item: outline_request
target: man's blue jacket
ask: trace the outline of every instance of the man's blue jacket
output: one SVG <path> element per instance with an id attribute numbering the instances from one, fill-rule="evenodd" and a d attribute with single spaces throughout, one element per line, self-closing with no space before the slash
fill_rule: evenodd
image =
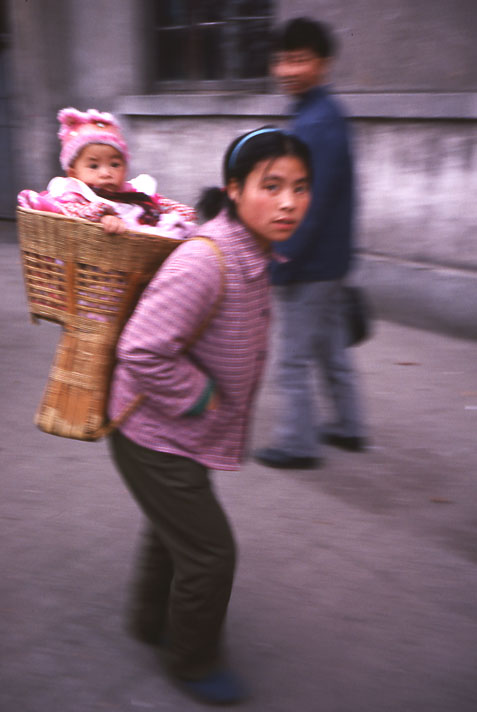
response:
<path id="1" fill-rule="evenodd" d="M 295 282 L 332 280 L 340 279 L 346 274 L 350 266 L 352 246 L 353 174 L 347 122 L 337 103 L 324 87 L 320 86 L 311 90 L 301 97 L 295 107 L 295 113 L 290 130 L 305 142 L 311 150 L 313 175 L 311 204 L 304 220 L 296 232 L 285 243 L 275 243 L 274 251 L 289 258 L 288 262 L 273 261 L 271 268 L 272 283 L 277 285 Z"/>

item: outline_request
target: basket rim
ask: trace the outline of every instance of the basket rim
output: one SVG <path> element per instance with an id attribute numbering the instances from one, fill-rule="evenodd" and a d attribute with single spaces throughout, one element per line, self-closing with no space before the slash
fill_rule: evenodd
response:
<path id="1" fill-rule="evenodd" d="M 99 224 L 79 217 L 74 217 L 53 212 L 49 211 L 39 210 L 32 208 L 27 208 L 23 206 L 17 206 L 16 208 L 17 214 L 25 213 L 34 215 L 62 219 L 60 220 L 79 222 L 84 224 L 97 226 Z"/>
<path id="2" fill-rule="evenodd" d="M 103 229 L 100 223 L 87 220 L 83 218 L 70 216 L 52 212 L 19 206 L 16 206 L 17 217 L 22 214 L 29 215 L 33 215 L 37 217 L 43 217 L 52 218 L 72 223 L 76 225 L 79 223 L 91 227 L 99 229 Z M 116 237 L 131 236 L 152 239 L 156 238 L 157 240 L 171 242 L 169 243 L 179 244 L 185 240 L 162 235 L 156 232 L 127 230 Z"/>

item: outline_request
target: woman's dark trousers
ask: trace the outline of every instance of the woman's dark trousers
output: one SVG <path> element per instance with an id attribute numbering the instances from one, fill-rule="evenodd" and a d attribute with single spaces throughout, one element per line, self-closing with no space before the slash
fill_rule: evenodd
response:
<path id="1" fill-rule="evenodd" d="M 138 445 L 117 431 L 109 439 L 114 459 L 126 483 L 148 519 L 148 523 L 138 558 L 138 568 L 133 597 L 132 627 L 142 639 L 152 643 L 165 643 L 169 668 L 174 675 L 186 679 L 198 679 L 212 672 L 219 664 L 219 642 L 232 586 L 235 563 L 235 547 L 230 525 L 212 490 L 206 467 L 188 458 L 151 450 Z"/>

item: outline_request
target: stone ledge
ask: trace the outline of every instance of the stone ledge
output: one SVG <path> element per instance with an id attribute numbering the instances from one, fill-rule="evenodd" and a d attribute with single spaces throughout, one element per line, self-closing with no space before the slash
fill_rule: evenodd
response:
<path id="1" fill-rule="evenodd" d="M 163 117 L 223 116 L 286 116 L 289 105 L 289 98 L 276 94 L 239 94 L 227 93 L 205 94 L 177 93 L 173 94 L 138 95 L 124 96 L 117 101 L 115 109 L 117 113 L 126 116 Z M 473 120 L 477 119 L 477 93 L 468 92 L 456 93 L 435 93 L 418 92 L 414 93 L 335 93 L 342 102 L 351 118 L 424 119 Z"/>
<path id="2" fill-rule="evenodd" d="M 363 286 L 370 298 L 376 316 L 409 326 L 447 334 L 466 339 L 477 340 L 477 272 L 453 269 L 366 255 L 361 252 L 353 278 Z"/>

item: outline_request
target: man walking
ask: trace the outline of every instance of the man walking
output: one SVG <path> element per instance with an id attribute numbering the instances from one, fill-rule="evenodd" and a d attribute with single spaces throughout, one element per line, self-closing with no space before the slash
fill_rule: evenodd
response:
<path id="1" fill-rule="evenodd" d="M 307 143 L 312 152 L 313 170 L 312 202 L 305 220 L 290 239 L 275 248 L 283 258 L 272 265 L 272 273 L 278 329 L 278 354 L 276 386 L 281 399 L 275 422 L 270 446 L 256 451 L 255 459 L 268 466 L 282 468 L 314 468 L 320 465 L 322 442 L 356 452 L 363 450 L 365 443 L 353 372 L 347 347 L 343 320 L 342 281 L 350 268 L 352 249 L 353 176 L 347 123 L 338 105 L 326 88 L 327 76 L 335 48 L 333 39 L 326 26 L 307 18 L 298 18 L 288 22 L 275 34 L 272 70 L 285 92 L 296 99 L 291 130 Z M 320 425 L 317 418 L 313 384 L 313 366 L 319 366 L 333 403 L 335 416 L 329 423 Z"/>

